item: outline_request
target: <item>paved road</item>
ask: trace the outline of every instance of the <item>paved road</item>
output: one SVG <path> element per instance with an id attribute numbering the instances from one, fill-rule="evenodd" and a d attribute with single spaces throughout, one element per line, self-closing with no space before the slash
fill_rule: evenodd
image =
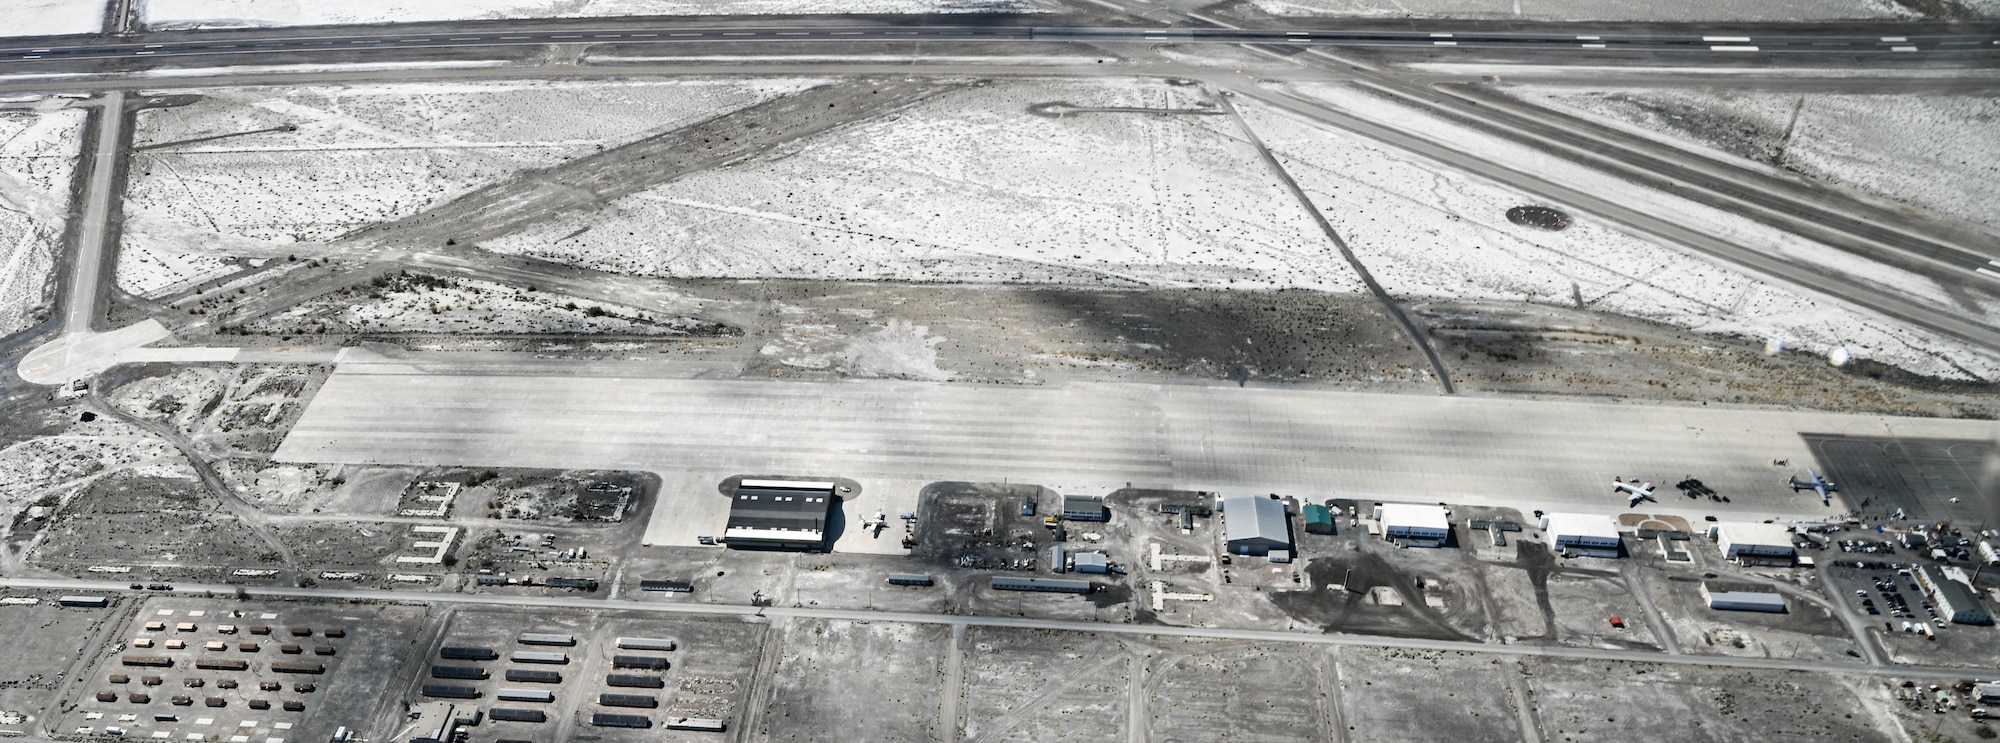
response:
<path id="1" fill-rule="evenodd" d="M 1344 634 L 1323 634 L 1265 630 L 1120 624 L 1067 620 L 801 607 L 767 607 L 705 603 L 673 603 L 556 596 L 407 592 L 358 589 L 242 586 L 241 590 L 255 598 L 386 601 L 440 605 L 482 605 L 540 609 L 616 610 L 674 614 L 721 615 L 976 626 L 1146 636 L 1191 637 L 1334 646 L 1355 646 L 1538 657 L 1563 660 L 1628 662 L 1916 678 L 1959 679 L 1979 674 L 1978 669 L 1925 666 L 1872 666 L 1851 662 L 1668 654 L 1650 651 L 1558 646 L 1517 645 Z M 66 579 L 3 578 L 0 586 L 23 589 L 129 593 L 125 583 Z M 176 593 L 232 594 L 240 588 L 231 584 L 175 584 Z"/>
<path id="2" fill-rule="evenodd" d="M 115 90 L 105 93 L 97 102 L 99 110 L 94 117 L 98 133 L 91 154 L 91 169 L 78 229 L 74 231 L 77 240 L 70 264 L 70 273 L 64 313 L 65 333 L 70 334 L 92 332 L 101 280 L 105 271 L 104 257 L 107 250 L 109 213 L 113 204 L 116 169 L 123 156 L 121 149 L 124 121 L 124 92 Z"/>
<path id="3" fill-rule="evenodd" d="M 1968 236 L 1985 254 L 1924 233 L 1934 229 L 1928 220 L 1913 219 L 1909 214 L 1868 204 L 1782 177 L 1702 157 L 1690 157 L 1668 145 L 1545 111 L 1489 90 L 1446 85 L 1438 88 L 1477 105 L 1481 122 L 1521 138 L 1571 153 L 1572 157 L 1632 181 L 1647 184 L 1764 222 L 1816 241 L 1873 259 L 1911 258 L 1935 263 L 1958 278 L 2000 280 L 2000 251 L 1980 236 Z M 1405 93 L 1404 100 L 1423 105 L 1436 99 Z"/>
<path id="4" fill-rule="evenodd" d="M 1487 90 L 1478 95 L 1425 82 L 1401 70 L 1348 58 L 1332 47 L 1307 47 L 1304 58 L 1334 63 L 1348 69 L 1362 83 L 1401 102 L 1514 139 L 1561 151 L 1569 158 L 1672 194 L 1742 214 L 1856 255 L 1923 274 L 1947 286 L 2000 280 L 2000 257 L 1986 234 L 1971 234 L 1832 192 L 1695 156 L 1631 134 L 1538 109 Z M 1934 331 L 1991 347 L 2000 346 L 2000 330 L 1987 321 L 1970 319 L 1962 308 L 1925 304 L 1851 276 L 1834 275 L 1823 268 L 1743 246 L 1586 193 L 1480 160 L 1476 155 L 1440 147 L 1392 126 L 1347 126 L 1350 130 L 1478 172 L 1484 164 L 1488 176 L 1534 193 L 1576 205 L 1593 204 L 1592 212 L 1812 291 L 1839 298 Z M 1906 36 L 1884 36 L 1879 40 L 1895 49 L 1914 50 Z M 1226 20 L 1195 12 L 1190 19 L 1234 29 Z M 1584 59 L 1561 55 L 1549 57 L 1557 64 L 1588 64 Z M 1976 251 L 1948 243 L 1947 233 L 1979 247 Z M 1307 115 L 1340 125 L 1325 112 Z M 1952 49 L 1981 46 L 1954 40 Z M 1234 89 L 1255 95 L 1253 87 L 1239 85 Z M 1982 44 L 2000 46 L 2000 38 Z"/>
<path id="5" fill-rule="evenodd" d="M 768 22 L 647 24 L 607 23 L 600 28 L 560 27 L 529 21 L 459 25 L 476 31 L 449 32 L 292 28 L 275 35 L 216 32 L 165 35 L 157 42 L 71 37 L 0 41 L 0 63 L 17 63 L 186 57 L 289 57 L 308 52 L 431 49 L 592 44 L 682 44 L 720 42 L 987 41 L 1026 42 L 1152 42 L 1446 49 L 1485 49 L 1566 50 L 1582 55 L 1624 51 L 1735 55 L 1964 55 L 1989 53 L 2000 46 L 2000 36 L 1990 31 L 1912 36 L 1868 36 L 1851 34 L 1761 33 L 1754 36 L 1732 35 L 1618 33 L 1580 34 L 1570 31 L 1451 31 L 1456 24 L 1440 21 L 1434 30 L 1346 31 L 1306 27 L 1269 29 L 1221 28 L 1019 27 L 974 23 L 958 25 L 781 25 Z"/>
<path id="6" fill-rule="evenodd" d="M 1405 128 L 1356 116 L 1330 107 L 1327 103 L 1292 93 L 1239 86 L 1239 94 L 1374 139 L 1614 221 L 1742 267 L 1758 275 L 1766 276 L 1955 338 L 1991 347 L 2000 347 L 2000 329 L 1957 308 L 1946 308 L 1913 299 L 1895 289 L 1836 274 L 1657 215 L 1640 204 L 1624 203 L 1578 187 L 1550 180 L 1413 134 Z M 1976 275 L 1959 270 L 1950 276 L 1931 275 L 1950 286 Z M 1800 202 L 1795 202 L 1800 210 L 1811 209 Z"/>

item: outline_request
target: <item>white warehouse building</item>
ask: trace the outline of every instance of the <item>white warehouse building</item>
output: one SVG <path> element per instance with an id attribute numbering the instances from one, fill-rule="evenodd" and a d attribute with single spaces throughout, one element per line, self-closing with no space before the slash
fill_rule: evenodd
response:
<path id="1" fill-rule="evenodd" d="M 1374 515 L 1382 527 L 1385 538 L 1405 546 L 1440 547 L 1448 540 L 1450 532 L 1449 515 L 1445 507 L 1436 505 L 1382 503 L 1376 507 Z"/>
<path id="2" fill-rule="evenodd" d="M 1711 609 L 1719 610 L 1785 613 L 1789 610 L 1783 596 L 1765 587 L 1757 586 L 1720 584 L 1704 582 L 1701 591 Z"/>
<path id="3" fill-rule="evenodd" d="M 1541 527 L 1548 537 L 1550 545 L 1557 553 L 1569 556 L 1610 557 L 1614 558 L 1622 556 L 1622 544 L 1615 520 L 1609 516 L 1597 514 L 1567 513 L 1546 513 L 1541 522 Z"/>
<path id="4" fill-rule="evenodd" d="M 1710 536 L 1716 540 L 1719 550 L 1726 559 L 1742 563 L 1791 565 L 1796 562 L 1797 554 L 1790 530 L 1785 526 L 1776 524 L 1729 522 L 1716 525 L 1710 529 Z"/>

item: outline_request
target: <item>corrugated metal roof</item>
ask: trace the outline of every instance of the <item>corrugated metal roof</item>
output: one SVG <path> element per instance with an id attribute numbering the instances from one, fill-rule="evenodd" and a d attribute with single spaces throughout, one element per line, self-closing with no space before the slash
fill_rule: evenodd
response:
<path id="1" fill-rule="evenodd" d="M 1237 496 L 1223 499 L 1227 541 L 1233 542 L 1249 539 L 1267 539 L 1278 543 L 1289 544 L 1289 533 L 1284 504 L 1280 501 L 1266 497 L 1252 496 Z"/>

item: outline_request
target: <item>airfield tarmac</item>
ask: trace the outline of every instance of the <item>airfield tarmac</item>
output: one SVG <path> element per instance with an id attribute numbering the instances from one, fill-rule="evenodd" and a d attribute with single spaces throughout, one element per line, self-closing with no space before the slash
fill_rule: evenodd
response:
<path id="1" fill-rule="evenodd" d="M 648 544 L 675 544 L 718 527 L 728 506 L 714 484 L 736 473 L 853 477 L 863 487 L 848 509 L 914 510 L 916 484 L 936 480 L 1032 482 L 1067 492 L 1103 492 L 1123 486 L 1295 494 L 1315 500 L 1335 497 L 1616 513 L 1628 508 L 1609 486 L 1614 475 L 1660 481 L 1660 504 L 1641 504 L 1644 512 L 1730 519 L 1817 519 L 1846 511 L 1782 486 L 1783 479 L 1815 461 L 1800 431 L 1874 437 L 1979 441 L 1993 437 L 1993 422 L 1764 410 L 1343 392 L 1260 386 L 1093 383 L 1024 387 L 897 381 L 759 381 L 521 375 L 429 374 L 401 364 L 344 364 L 325 384 L 274 457 L 282 462 L 627 469 L 659 472 L 667 483 Z M 1691 473 L 1732 500 L 1728 503 L 1686 500 L 1670 484 Z"/>

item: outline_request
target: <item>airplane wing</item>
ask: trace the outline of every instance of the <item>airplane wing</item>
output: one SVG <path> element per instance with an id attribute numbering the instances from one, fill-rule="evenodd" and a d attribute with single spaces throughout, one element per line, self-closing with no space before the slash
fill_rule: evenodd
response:
<path id="1" fill-rule="evenodd" d="M 1628 507 L 1636 507 L 1642 500 L 1650 500 L 1644 492 L 1635 490 L 1631 492 L 1628 498 Z"/>

